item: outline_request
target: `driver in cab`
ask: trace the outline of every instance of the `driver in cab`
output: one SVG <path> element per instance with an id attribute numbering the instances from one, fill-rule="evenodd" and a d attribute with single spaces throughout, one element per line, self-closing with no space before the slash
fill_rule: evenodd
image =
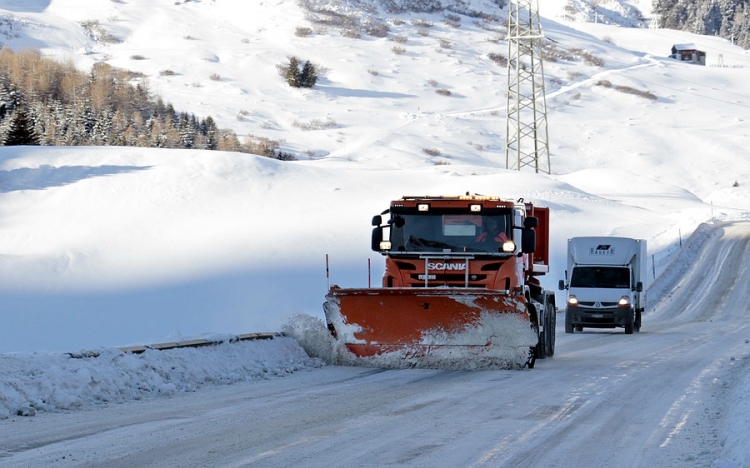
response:
<path id="1" fill-rule="evenodd" d="M 485 230 L 479 234 L 476 240 L 478 242 L 495 242 L 501 244 L 501 245 L 508 240 L 507 236 L 504 229 L 504 223 L 499 218 L 487 218 L 484 224 Z"/>

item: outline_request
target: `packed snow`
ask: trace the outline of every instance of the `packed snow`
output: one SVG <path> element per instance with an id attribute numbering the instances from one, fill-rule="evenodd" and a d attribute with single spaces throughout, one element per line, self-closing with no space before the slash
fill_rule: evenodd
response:
<path id="1" fill-rule="evenodd" d="M 26 355 L 0 355 L 2 406 L 5 418 L 10 414 L 32 416 L 38 411 L 50 411 L 69 410 L 92 404 L 113 403 L 143 398 L 154 395 L 170 395 L 181 392 L 190 392 L 205 384 L 223 384 L 282 376 L 302 369 L 319 367 L 323 361 L 310 358 L 293 338 L 277 337 L 273 339 L 235 343 L 219 343 L 208 349 L 188 347 L 166 351 L 147 349 L 143 354 L 125 353 L 117 349 L 104 349 L 95 356 L 86 356 L 63 354 L 33 353 Z"/>
<path id="2" fill-rule="evenodd" d="M 151 89 L 180 110 L 213 117 L 222 128 L 281 141 L 283 150 L 297 154 L 298 161 L 280 161 L 249 154 L 111 147 L 0 147 L 0 420 L 9 425 L 17 415 L 80 410 L 93 405 L 188 392 L 203 386 L 273 378 L 330 364 L 330 345 L 322 320 L 322 301 L 328 286 L 361 287 L 378 283 L 383 259 L 369 250 L 370 219 L 402 195 L 481 193 L 528 200 L 551 209 L 551 266 L 543 286 L 553 290 L 564 275 L 566 239 L 581 235 L 612 235 L 648 239 L 651 304 L 674 293 L 663 287 L 697 257 L 701 239 L 724 222 L 750 219 L 750 161 L 745 157 L 750 143 L 750 54 L 727 41 L 678 31 L 617 26 L 617 18 L 630 18 L 630 6 L 643 8 L 648 2 L 598 2 L 617 12 L 610 21 L 566 17 L 564 0 L 540 2 L 544 35 L 560 48 L 584 50 L 604 60 L 602 66 L 591 66 L 575 56 L 545 63 L 552 174 L 505 170 L 505 70 L 487 57 L 491 53 L 508 54 L 501 23 L 482 25 L 465 16 L 459 28 L 445 24 L 440 13 L 378 14 L 390 20 L 390 37 L 408 37 L 397 54 L 392 40 L 368 36 L 352 39 L 321 28 L 309 37 L 295 36 L 295 27 L 310 25 L 296 0 L 270 2 L 141 0 L 122 2 L 71 0 L 0 0 L 2 43 L 15 49 L 31 47 L 85 69 L 100 61 L 146 74 Z M 724 454 L 714 467 L 750 466 L 750 375 L 737 380 L 729 419 L 722 423 Z M 316 87 L 308 90 L 287 87 L 275 69 L 293 54 L 314 61 L 326 70 Z M 197 338 L 216 339 L 215 346 L 126 354 L 117 348 Z M 706 68 L 666 58 L 675 43 L 693 43 L 708 53 Z M 82 33 L 81 22 L 95 20 L 121 41 L 107 44 Z M 287 337 L 239 343 L 229 342 L 240 333 L 287 331 Z M 471 6 L 498 14 L 491 1 L 471 0 Z M 619 91 L 617 87 L 652 92 L 655 100 Z M 420 35 L 417 19 L 431 22 L 427 35 Z M 363 2 L 337 2 L 341 8 Z"/>

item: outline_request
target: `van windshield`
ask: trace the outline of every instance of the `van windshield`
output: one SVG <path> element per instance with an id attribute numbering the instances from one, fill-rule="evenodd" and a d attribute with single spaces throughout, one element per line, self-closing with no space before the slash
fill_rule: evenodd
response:
<path id="1" fill-rule="evenodd" d="M 570 287 L 585 288 L 603 288 L 622 289 L 630 287 L 630 269 L 621 267 L 584 266 L 574 268 L 571 276 Z"/>

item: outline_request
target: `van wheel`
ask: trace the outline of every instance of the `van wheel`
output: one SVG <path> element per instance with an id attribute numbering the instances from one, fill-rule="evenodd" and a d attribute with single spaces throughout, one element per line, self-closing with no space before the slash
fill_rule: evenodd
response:
<path id="1" fill-rule="evenodd" d="M 641 312 L 640 310 L 636 312 L 636 318 L 634 324 L 634 331 L 636 332 L 640 332 L 641 324 Z"/>
<path id="2" fill-rule="evenodd" d="M 634 328 L 634 324 L 635 320 L 634 313 L 631 313 L 626 322 L 624 326 L 625 332 L 625 334 L 633 334 Z"/>

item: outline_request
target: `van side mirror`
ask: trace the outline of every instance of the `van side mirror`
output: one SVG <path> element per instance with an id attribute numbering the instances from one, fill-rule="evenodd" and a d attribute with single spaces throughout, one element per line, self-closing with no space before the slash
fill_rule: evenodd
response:
<path id="1" fill-rule="evenodd" d="M 563 280 L 559 280 L 558 287 L 559 290 L 565 290 L 565 281 Z"/>
<path id="2" fill-rule="evenodd" d="M 638 292 L 642 292 L 643 290 L 643 283 L 641 282 L 637 282 L 636 285 L 635 291 Z"/>

